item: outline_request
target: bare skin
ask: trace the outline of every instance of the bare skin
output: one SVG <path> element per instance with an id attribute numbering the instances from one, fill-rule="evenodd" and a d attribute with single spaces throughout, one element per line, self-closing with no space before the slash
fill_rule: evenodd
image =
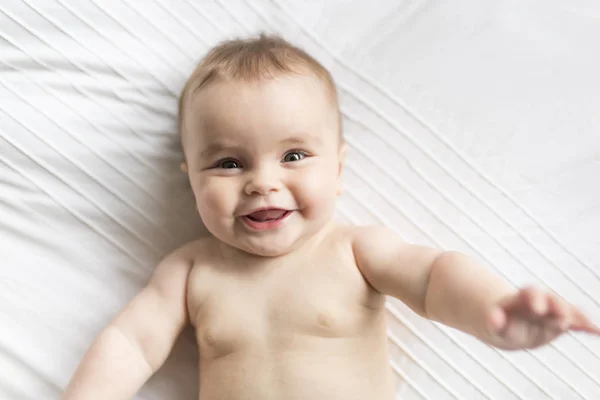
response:
<path id="1" fill-rule="evenodd" d="M 337 117 L 322 86 L 313 77 L 296 75 L 257 83 L 219 82 L 211 84 L 197 95 L 199 121 L 192 136 L 185 138 L 188 162 L 185 166 L 202 220 L 213 236 L 188 244 L 169 256 L 158 266 L 150 282 L 97 338 L 81 362 L 64 394 L 63 400 L 129 400 L 166 359 L 182 329 L 188 324 L 195 326 L 200 355 L 200 400 L 269 400 L 394 399 L 394 389 L 389 367 L 384 315 L 385 296 L 396 297 L 421 316 L 461 330 L 490 345 L 511 351 L 542 346 L 570 330 L 600 334 L 600 330 L 579 310 L 555 294 L 534 288 L 516 289 L 466 255 L 405 243 L 397 233 L 384 227 L 344 227 L 332 222 L 346 150 L 338 135 Z"/>
<path id="2" fill-rule="evenodd" d="M 200 398 L 204 400 L 279 399 L 393 399 L 393 388 L 389 369 L 384 316 L 384 297 L 368 284 L 357 269 L 352 256 L 350 234 L 328 235 L 317 243 L 307 244 L 302 250 L 274 260 L 253 259 L 241 266 L 235 254 L 221 255 L 232 250 L 220 248 L 219 242 L 209 240 L 198 244 L 203 256 L 197 261 L 189 279 L 188 300 L 191 322 L 195 327 L 200 350 Z"/>
<path id="3" fill-rule="evenodd" d="M 580 311 L 557 296 L 538 289 L 513 290 L 466 256 L 408 244 L 392 233 L 380 228 L 345 227 L 332 224 L 298 250 L 280 258 L 251 257 L 212 238 L 201 239 L 184 247 L 166 259 L 157 270 L 147 288 L 131 302 L 95 342 L 88 352 L 64 395 L 64 400 L 129 399 L 164 362 L 181 330 L 188 322 L 195 326 L 200 358 L 200 400 L 289 399 L 293 400 L 358 399 L 390 400 L 394 398 L 394 387 L 388 359 L 384 312 L 385 295 L 392 295 L 402 300 L 420 315 L 443 322 L 473 335 L 490 345 L 512 350 L 538 347 L 571 330 L 600 334 L 600 329 L 591 323 Z M 392 265 L 386 262 L 390 257 L 397 257 Z M 379 246 L 368 248 L 374 240 Z"/>

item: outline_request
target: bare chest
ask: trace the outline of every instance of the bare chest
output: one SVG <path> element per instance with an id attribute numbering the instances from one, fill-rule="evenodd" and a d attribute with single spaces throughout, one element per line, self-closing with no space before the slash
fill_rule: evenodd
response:
<path id="1" fill-rule="evenodd" d="M 191 307 L 195 314 L 192 318 L 202 358 L 218 358 L 229 354 L 242 352 L 275 353 L 313 348 L 327 338 L 351 339 L 367 335 L 377 326 L 381 316 L 382 300 L 366 283 L 358 271 L 352 271 L 353 266 L 324 264 L 320 265 L 313 264 L 304 266 L 288 265 L 273 265 L 281 271 L 265 271 L 255 274 L 219 274 L 191 276 L 189 288 L 191 302 L 195 297 L 193 291 L 207 287 L 211 288 Z M 195 279 L 204 279 L 201 283 Z"/>

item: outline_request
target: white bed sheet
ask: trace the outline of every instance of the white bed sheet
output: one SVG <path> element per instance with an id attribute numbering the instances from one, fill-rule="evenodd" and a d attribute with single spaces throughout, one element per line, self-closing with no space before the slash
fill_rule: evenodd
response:
<path id="1" fill-rule="evenodd" d="M 0 17 L 0 399 L 56 399 L 88 346 L 107 321 L 143 286 L 160 257 L 202 231 L 184 175 L 177 170 L 180 157 L 175 126 L 176 98 L 186 77 L 206 49 L 219 40 L 262 30 L 275 31 L 304 47 L 330 68 L 339 85 L 346 133 L 350 146 L 345 192 L 338 214 L 351 223 L 384 223 L 400 231 L 409 240 L 469 252 L 517 285 L 536 283 L 549 286 L 600 319 L 600 240 L 596 232 L 600 221 L 600 40 L 600 3 L 592 0 L 560 1 L 391 1 L 269 1 L 1 0 Z M 532 352 L 503 353 L 489 348 L 467 336 L 420 319 L 396 301 L 389 300 L 390 358 L 398 377 L 399 399 L 575 400 L 600 398 L 600 341 L 580 335 L 567 335 L 551 346 Z M 193 399 L 197 392 L 197 360 L 192 332 L 186 331 L 165 367 L 138 393 L 137 399 Z"/>

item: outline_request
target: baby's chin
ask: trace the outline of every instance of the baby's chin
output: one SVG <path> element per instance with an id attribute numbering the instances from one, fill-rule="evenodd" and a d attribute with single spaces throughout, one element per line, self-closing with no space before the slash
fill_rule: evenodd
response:
<path id="1" fill-rule="evenodd" d="M 222 237 L 221 241 L 227 245 L 249 255 L 270 258 L 285 256 L 293 252 L 303 244 L 305 239 L 302 235 L 295 235 L 290 232 L 272 232 L 259 235 L 252 235 L 238 234 L 232 237 Z"/>
<path id="2" fill-rule="evenodd" d="M 287 243 L 284 241 L 269 240 L 265 238 L 265 239 L 256 241 L 254 240 L 243 243 L 235 244 L 236 243 L 231 244 L 246 253 L 256 256 L 265 257 L 278 257 L 286 255 L 292 252 L 297 247 L 295 242 Z"/>
<path id="3" fill-rule="evenodd" d="M 246 253 L 250 255 L 255 256 L 266 258 L 274 258 L 284 256 L 292 251 L 292 249 L 241 249 Z"/>

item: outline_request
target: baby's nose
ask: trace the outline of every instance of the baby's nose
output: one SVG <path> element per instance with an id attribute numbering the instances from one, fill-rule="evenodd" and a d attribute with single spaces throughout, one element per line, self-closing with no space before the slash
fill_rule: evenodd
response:
<path id="1" fill-rule="evenodd" d="M 250 178 L 246 184 L 244 189 L 245 195 L 260 195 L 264 196 L 272 192 L 278 191 L 280 188 L 280 182 L 277 176 L 272 171 L 264 170 L 264 169 L 255 173 L 251 174 Z"/>

